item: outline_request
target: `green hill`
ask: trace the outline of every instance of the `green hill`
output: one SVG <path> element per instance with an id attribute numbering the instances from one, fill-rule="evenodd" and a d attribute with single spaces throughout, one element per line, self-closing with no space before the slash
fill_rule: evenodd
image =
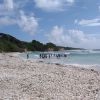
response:
<path id="1" fill-rule="evenodd" d="M 39 42 L 40 41 L 32 40 L 32 42 L 26 42 L 19 40 L 12 36 L 8 34 L 0 33 L 0 52 L 4 51 L 7 52 L 22 52 L 26 49 L 30 51 L 45 51 L 49 49 L 50 48 L 52 48 L 54 50 L 58 50 L 62 48 L 64 48 L 66 50 L 74 49 L 78 49 L 79 48 L 66 47 L 56 46 L 55 44 L 51 43 L 44 44 Z"/>
<path id="2" fill-rule="evenodd" d="M 10 35 L 2 33 L 0 33 L 0 51 L 6 51 L 11 52 L 20 51 L 24 50 L 22 49 L 25 48 L 26 43 L 17 39 L 14 37 Z"/>

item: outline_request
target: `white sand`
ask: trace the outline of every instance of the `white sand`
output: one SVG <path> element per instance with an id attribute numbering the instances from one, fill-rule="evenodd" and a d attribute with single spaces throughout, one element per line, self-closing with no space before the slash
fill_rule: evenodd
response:
<path id="1" fill-rule="evenodd" d="M 75 67 L 71 65 L 64 66 L 60 65 L 50 64 L 46 64 L 37 60 L 25 60 L 20 58 L 13 53 L 11 53 L 3 55 L 4 54 L 0 54 L 0 100 L 100 100 L 100 72 L 95 71 L 93 70 L 81 68 Z"/>

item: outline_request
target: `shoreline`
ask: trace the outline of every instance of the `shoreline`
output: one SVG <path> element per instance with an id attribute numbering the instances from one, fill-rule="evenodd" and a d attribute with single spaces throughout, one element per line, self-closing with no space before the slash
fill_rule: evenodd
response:
<path id="1" fill-rule="evenodd" d="M 58 59 L 59 61 L 56 61 L 57 59 L 54 59 L 55 61 L 53 61 L 53 58 L 50 59 L 49 58 L 44 58 L 43 60 L 42 58 L 28 58 L 28 60 L 37 60 L 37 61 L 41 61 L 45 63 L 48 64 L 48 63 L 51 63 L 51 64 L 58 64 L 59 65 L 60 64 L 60 65 L 69 66 L 71 65 L 71 66 L 75 66 L 80 68 L 93 69 L 97 71 L 100 71 L 100 64 L 81 64 L 81 63 L 69 63 L 69 62 L 68 63 L 67 62 L 66 63 L 61 63 L 61 62 L 59 62 L 60 61 L 60 59 Z M 22 59 L 26 59 L 27 60 L 27 57 L 25 57 L 25 55 L 24 56 L 19 55 L 19 57 L 21 57 Z M 62 60 L 62 59 L 61 59 Z M 50 60 L 50 61 L 49 60 Z"/>
<path id="2" fill-rule="evenodd" d="M 47 64 L 38 60 L 22 59 L 18 54 L 20 53 L 5 53 L 5 55 L 1 54 L 0 55 L 0 99 L 5 100 L 48 100 L 99 100 L 100 98 L 100 71 L 98 71 L 91 69 L 81 68 L 77 66 L 77 67 L 73 65 L 68 65 L 64 66 L 59 64 Z"/>

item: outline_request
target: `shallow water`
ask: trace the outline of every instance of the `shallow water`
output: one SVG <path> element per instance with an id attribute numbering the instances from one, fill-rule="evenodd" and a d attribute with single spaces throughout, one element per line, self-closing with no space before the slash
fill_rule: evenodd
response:
<path id="1" fill-rule="evenodd" d="M 58 60 L 58 58 L 53 56 L 52 58 L 51 56 L 49 60 L 49 57 L 44 60 L 45 62 L 50 63 L 57 63 L 66 65 L 67 64 L 72 64 L 87 65 L 94 65 L 98 67 L 99 69 L 100 67 L 100 51 L 96 51 L 82 50 L 72 50 L 74 51 L 70 51 L 58 52 L 43 52 L 46 53 L 59 54 L 63 54 L 68 53 L 67 57 L 60 57 Z M 39 55 L 40 55 L 41 52 L 31 52 L 33 53 L 29 53 L 30 60 L 31 59 L 40 59 Z M 27 57 L 25 53 L 20 55 L 23 56 L 25 59 Z"/>

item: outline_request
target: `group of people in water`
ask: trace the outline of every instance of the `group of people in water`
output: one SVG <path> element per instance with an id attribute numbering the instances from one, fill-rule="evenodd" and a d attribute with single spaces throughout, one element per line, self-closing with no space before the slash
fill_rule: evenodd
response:
<path id="1" fill-rule="evenodd" d="M 44 58 L 48 58 L 57 57 L 55 58 L 67 57 L 67 54 L 57 54 L 45 53 L 41 53 L 40 55 L 40 59 L 41 57 L 42 59 Z"/>
<path id="2" fill-rule="evenodd" d="M 63 57 L 67 57 L 67 54 L 58 54 L 46 53 L 40 53 L 39 55 L 40 59 L 49 58 L 49 59 L 53 57 L 59 58 Z M 27 53 L 27 59 L 29 59 L 29 53 Z"/>

